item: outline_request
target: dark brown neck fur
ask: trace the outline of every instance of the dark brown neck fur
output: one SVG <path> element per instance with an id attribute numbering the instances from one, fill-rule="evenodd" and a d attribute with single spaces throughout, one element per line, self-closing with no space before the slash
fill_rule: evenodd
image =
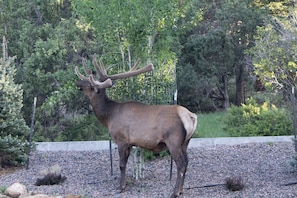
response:
<path id="1" fill-rule="evenodd" d="M 106 94 L 105 89 L 101 89 L 99 93 L 94 92 L 92 97 L 90 98 L 90 102 L 93 108 L 94 113 L 100 122 L 106 127 L 108 127 L 108 121 L 114 109 L 117 104 L 118 103 L 108 98 Z"/>

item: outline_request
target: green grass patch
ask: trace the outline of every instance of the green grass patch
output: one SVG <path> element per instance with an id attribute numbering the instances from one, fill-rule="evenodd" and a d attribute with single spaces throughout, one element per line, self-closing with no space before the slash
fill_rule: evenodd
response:
<path id="1" fill-rule="evenodd" d="M 225 137 L 229 137 L 229 134 L 223 131 L 223 125 L 224 125 L 222 117 L 223 118 L 226 114 L 228 112 L 224 112 L 220 111 L 222 112 L 204 113 L 202 113 L 198 114 L 198 125 L 196 129 L 195 133 L 193 137 L 196 138 L 206 138 Z"/>

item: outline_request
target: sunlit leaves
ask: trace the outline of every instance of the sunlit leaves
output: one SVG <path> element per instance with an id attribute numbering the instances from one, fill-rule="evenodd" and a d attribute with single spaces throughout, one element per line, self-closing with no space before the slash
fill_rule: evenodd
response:
<path id="1" fill-rule="evenodd" d="M 257 31 L 258 34 L 256 38 L 255 47 L 252 48 L 250 52 L 253 56 L 253 59 L 255 67 L 255 72 L 259 77 L 263 79 L 268 87 L 279 89 L 283 88 L 288 89 L 293 86 L 296 86 L 297 81 L 296 76 L 296 65 L 297 61 L 296 52 L 297 43 L 296 36 L 292 36 L 297 34 L 296 22 L 296 15 L 292 12 L 288 20 L 283 21 L 276 18 L 272 22 L 264 27 L 258 28 Z"/>
<path id="2" fill-rule="evenodd" d="M 172 88 L 174 84 L 175 78 L 176 55 L 174 47 L 177 43 L 178 39 L 176 39 L 177 35 L 184 31 L 183 28 L 191 26 L 187 22 L 196 23 L 201 17 L 200 12 L 192 8 L 193 1 L 181 2 L 170 0 L 160 1 L 156 0 L 152 1 L 137 1 L 133 0 L 125 1 L 120 1 L 114 0 L 98 2 L 94 0 L 90 1 L 75 0 L 73 3 L 74 10 L 83 20 L 93 26 L 97 35 L 102 41 L 103 45 L 99 47 L 102 54 L 107 61 L 107 65 L 112 64 L 119 64 L 117 67 L 113 66 L 108 72 L 113 72 L 118 73 L 130 69 L 126 66 L 132 65 L 133 60 L 140 58 L 145 62 L 153 62 L 155 69 L 154 76 L 149 78 L 149 83 L 146 78 L 140 81 L 135 78 L 132 80 L 119 81 L 115 87 L 110 90 L 112 96 L 123 99 L 126 94 L 140 93 L 152 94 L 150 97 L 156 96 L 167 97 L 171 97 L 171 93 L 165 93 L 168 87 Z M 186 18 L 190 9 L 191 13 L 192 19 L 186 22 L 182 19 Z M 141 81 L 147 82 L 151 87 L 150 88 Z M 129 92 L 121 91 L 127 89 L 128 86 Z M 139 99 L 144 99 L 141 94 Z M 115 53 L 120 52 L 120 55 Z"/>

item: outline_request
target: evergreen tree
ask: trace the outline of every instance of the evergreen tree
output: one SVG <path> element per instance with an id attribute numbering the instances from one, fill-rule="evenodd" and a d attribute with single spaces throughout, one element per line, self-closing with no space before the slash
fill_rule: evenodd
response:
<path id="1" fill-rule="evenodd" d="M 21 109 L 23 105 L 23 91 L 21 85 L 14 82 L 14 77 L 16 73 L 16 70 L 13 63 L 15 57 L 6 57 L 5 52 L 6 52 L 5 47 L 5 39 L 3 39 L 3 56 L 0 60 L 0 132 L 1 138 L 10 135 L 24 139 L 28 135 L 29 129 L 25 122 L 24 118 L 23 118 L 21 113 Z"/>
<path id="2" fill-rule="evenodd" d="M 15 57 L 7 57 L 6 42 L 4 36 L 3 41 L 3 56 L 0 60 L 0 167 L 7 167 L 19 165 L 24 163 L 26 159 L 26 153 L 25 151 L 27 147 L 26 140 L 29 132 L 29 128 L 26 123 L 21 113 L 21 111 L 23 104 L 23 91 L 21 85 L 14 82 L 14 78 L 16 74 L 16 70 L 14 65 L 14 61 Z"/>

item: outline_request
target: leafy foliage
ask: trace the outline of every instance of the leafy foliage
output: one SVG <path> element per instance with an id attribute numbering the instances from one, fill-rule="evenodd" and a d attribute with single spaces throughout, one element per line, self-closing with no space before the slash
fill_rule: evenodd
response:
<path id="1" fill-rule="evenodd" d="M 6 49 L 7 48 L 3 47 L 3 56 L 0 60 L 0 163 L 1 167 L 14 166 L 21 165 L 25 161 L 26 157 L 25 151 L 27 144 L 26 140 L 29 133 L 29 129 L 21 113 L 21 109 L 23 105 L 23 91 L 21 85 L 14 83 L 14 77 L 16 73 L 16 70 L 13 63 L 14 58 L 10 57 L 8 59 L 5 55 Z M 6 43 L 4 38 L 2 43 Z"/>
<path id="2" fill-rule="evenodd" d="M 21 110 L 23 106 L 23 91 L 21 85 L 14 82 L 14 77 L 16 73 L 16 70 L 13 64 L 14 58 L 9 57 L 6 61 L 4 57 L 0 59 L 0 124 L 1 122 L 0 129 L 0 133 L 1 137 L 8 136 L 6 135 L 12 134 L 15 138 L 15 136 L 19 136 L 19 138 L 25 139 L 29 132 L 29 129 L 25 122 L 24 118 L 22 117 Z"/>
<path id="3" fill-rule="evenodd" d="M 17 136 L 13 137 L 12 135 L 8 135 L 6 136 L 1 136 L 0 139 L 0 167 L 6 168 L 9 167 L 23 165 L 27 158 L 26 151 L 27 146 L 27 142 L 22 140 Z"/>
<path id="4" fill-rule="evenodd" d="M 170 154 L 168 150 L 165 150 L 158 153 L 154 152 L 153 152 L 149 150 L 144 149 L 144 160 L 153 160 L 158 158 L 167 157 L 165 156 L 170 156 Z"/>
<path id="5" fill-rule="evenodd" d="M 108 1 L 82 0 L 49 0 L 45 1 L 35 0 L 1 0 L 0 5 L 1 9 L 0 22 L 1 26 L 0 33 L 8 38 L 9 43 L 8 54 L 15 54 L 16 72 L 15 81 L 22 84 L 24 94 L 22 112 L 27 123 L 30 123 L 32 100 L 37 95 L 36 126 L 35 140 L 46 141 L 81 140 L 95 139 L 108 136 L 100 129 L 96 129 L 98 124 L 93 116 L 87 100 L 77 91 L 75 83 L 77 78 L 73 72 L 74 66 L 81 64 L 82 57 L 91 60 L 91 55 L 96 53 L 102 56 L 110 74 L 129 70 L 137 58 L 141 58 L 144 64 L 152 61 L 156 69 L 152 74 L 144 75 L 124 81 L 119 81 L 108 93 L 111 98 L 119 101 L 132 100 L 137 100 L 150 104 L 167 104 L 172 102 L 172 94 L 176 91 L 175 76 L 175 67 L 177 75 L 179 103 L 188 107 L 193 111 L 214 110 L 221 107 L 221 101 L 225 99 L 221 94 L 224 86 L 228 85 L 232 94 L 235 82 L 235 72 L 241 66 L 246 64 L 244 50 L 254 44 L 253 39 L 256 30 L 255 25 L 262 25 L 262 17 L 266 16 L 265 7 L 269 6 L 269 12 L 275 16 L 288 17 L 288 9 L 294 2 L 287 0 L 280 2 L 247 0 L 243 1 L 210 1 L 200 0 L 178 1 L 171 0 L 157 1 L 134 0 L 122 1 L 112 0 Z M 278 54 L 272 53 L 278 60 L 287 53 L 286 48 L 290 49 L 290 45 L 294 47 L 294 40 L 290 40 L 291 43 L 285 43 L 281 46 L 285 48 Z M 295 72 L 295 60 L 291 60 L 283 67 Z M 213 91 L 220 96 L 216 101 L 210 98 Z M 228 84 L 224 84 L 222 74 L 228 79 Z M 282 27 L 283 32 L 295 32 Z M 283 36 L 276 39 L 282 38 L 286 41 L 287 37 Z M 265 32 L 259 36 L 266 36 Z M 271 47 L 271 49 L 282 49 Z"/>
<path id="6" fill-rule="evenodd" d="M 71 16 L 70 1 L 66 0 L 62 1 L 44 1 L 34 0 L 29 2 L 25 1 L 11 2 L 4 4 L 8 6 L 6 14 L 7 20 L 4 22 L 9 25 L 6 32 L 9 36 L 10 45 L 9 50 L 13 52 L 17 55 L 17 76 L 16 80 L 23 83 L 23 89 L 25 90 L 24 101 L 24 111 L 27 123 L 30 123 L 32 101 L 35 96 L 37 97 L 36 124 L 36 133 L 34 137 L 35 140 L 50 140 L 61 139 L 63 132 L 73 126 L 66 121 L 71 121 L 72 125 L 78 116 L 72 116 L 82 112 L 82 106 L 86 103 L 82 95 L 78 94 L 75 82 L 77 78 L 74 73 L 74 66 L 81 63 L 80 57 L 95 53 L 96 43 L 96 38 L 92 37 L 92 29 L 87 25 L 81 24 L 79 20 Z M 18 18 L 17 21 L 12 19 Z"/>
<path id="7" fill-rule="evenodd" d="M 243 104 L 239 107 L 235 106 L 231 106 L 226 117 L 224 129 L 227 132 L 232 136 L 272 136 L 289 135 L 293 133 L 293 128 L 292 121 L 288 112 L 284 109 L 278 108 L 274 105 L 269 102 L 265 102 L 262 104 L 257 104 L 252 98 L 247 101 L 247 104 Z"/>
<path id="8" fill-rule="evenodd" d="M 244 51 L 252 46 L 253 35 L 255 35 L 255 27 L 261 25 L 264 13 L 258 6 L 254 6 L 254 1 L 247 0 L 243 1 L 197 1 L 196 10 L 203 10 L 202 21 L 195 27 L 189 30 L 185 36 L 181 37 L 181 44 L 183 47 L 179 56 L 179 67 L 177 71 L 178 86 L 181 94 L 181 102 L 194 111 L 207 111 L 228 108 L 230 103 L 229 88 L 236 88 L 235 97 L 236 98 L 244 92 L 237 91 L 245 88 L 245 84 L 248 79 L 244 76 L 247 76 L 247 58 Z M 233 85 L 235 81 L 235 86 L 229 87 L 232 82 Z M 234 98 L 232 102 L 237 102 Z M 182 80 L 183 77 L 187 80 Z"/>
<path id="9" fill-rule="evenodd" d="M 255 74 L 259 76 L 265 83 L 266 87 L 276 90 L 282 89 L 286 92 L 291 91 L 292 86 L 296 87 L 297 83 L 296 75 L 297 61 L 296 56 L 297 50 L 296 42 L 297 25 L 296 27 L 297 21 L 296 19 L 297 15 L 296 10 L 291 10 L 289 13 L 278 18 L 272 16 L 273 20 L 267 20 L 265 27 L 257 27 L 257 35 L 255 38 L 255 46 L 248 52 L 253 56 L 253 60 L 255 67 Z"/>

